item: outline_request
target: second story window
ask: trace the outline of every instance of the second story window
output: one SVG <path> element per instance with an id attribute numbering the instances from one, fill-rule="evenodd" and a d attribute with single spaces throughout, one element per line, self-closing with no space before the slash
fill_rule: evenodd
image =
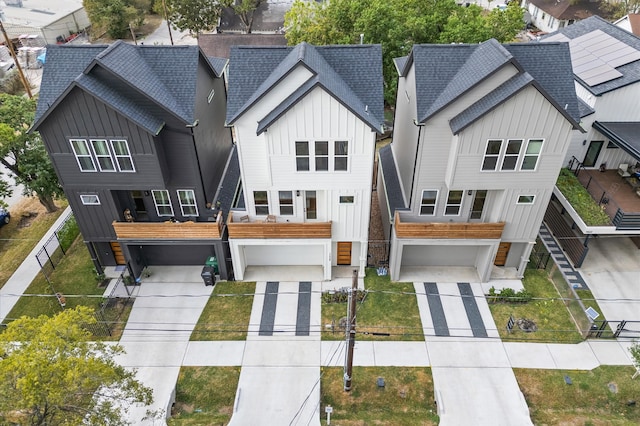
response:
<path id="1" fill-rule="evenodd" d="M 133 163 L 127 142 L 126 140 L 111 140 L 111 144 L 115 155 L 118 166 L 119 171 L 124 172 L 135 172 Z"/>
<path id="2" fill-rule="evenodd" d="M 508 140 L 507 143 L 505 153 L 502 161 L 502 165 L 501 170 L 516 170 L 522 144 L 523 140 L 516 139 L 514 140 Z"/>
<path id="3" fill-rule="evenodd" d="M 295 143 L 296 159 L 296 171 L 309 171 L 309 143 L 306 141 L 298 141 Z"/>
<path id="4" fill-rule="evenodd" d="M 152 193 L 158 216 L 173 216 L 173 210 L 168 190 L 153 190 Z"/>
<path id="5" fill-rule="evenodd" d="M 422 190 L 422 195 L 420 209 L 420 215 L 435 215 L 435 209 L 437 200 L 438 190 Z"/>
<path id="6" fill-rule="evenodd" d="M 255 208 L 256 215 L 269 215 L 269 207 L 267 191 L 253 191 Z"/>
<path id="7" fill-rule="evenodd" d="M 538 159 L 542 149 L 543 141 L 542 139 L 530 139 L 527 144 L 527 146 L 521 168 L 521 170 L 535 170 L 536 168 Z"/>
<path id="8" fill-rule="evenodd" d="M 135 168 L 127 140 L 122 139 L 91 139 L 88 143 L 86 139 L 70 139 L 71 146 L 80 170 L 84 172 L 135 172 Z"/>
<path id="9" fill-rule="evenodd" d="M 483 161 L 482 166 L 482 171 L 495 171 L 497 167 L 502 145 L 503 140 L 489 140 L 487 144 Z"/>
<path id="10" fill-rule="evenodd" d="M 111 155 L 107 141 L 108 140 L 91 140 L 91 145 L 100 170 L 104 172 L 114 172 L 116 171 L 112 156 Z"/>
<path id="11" fill-rule="evenodd" d="M 177 193 L 181 209 L 182 215 L 185 216 L 198 216 L 198 211 L 195 198 L 195 194 L 193 190 L 177 190 Z"/>
<path id="12" fill-rule="evenodd" d="M 72 139 L 70 142 L 79 167 L 82 172 L 95 172 L 96 168 L 95 164 L 91 155 L 87 141 L 83 139 Z"/>
<path id="13" fill-rule="evenodd" d="M 315 141 L 315 171 L 329 171 L 329 162 L 328 141 Z"/>
<path id="14" fill-rule="evenodd" d="M 348 171 L 348 141 L 335 141 L 334 146 L 334 171 Z"/>

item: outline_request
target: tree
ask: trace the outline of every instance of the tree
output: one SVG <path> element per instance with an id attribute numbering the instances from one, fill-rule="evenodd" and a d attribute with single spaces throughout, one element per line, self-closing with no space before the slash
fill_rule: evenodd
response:
<path id="1" fill-rule="evenodd" d="M 0 335 L 0 423 L 40 425 L 67 425 L 71 424 L 116 425 L 127 424 L 123 418 L 126 408 L 135 403 L 149 405 L 152 401 L 152 390 L 144 386 L 135 379 L 135 373 L 116 364 L 114 357 L 124 352 L 121 346 L 89 341 L 92 336 L 82 325 L 96 323 L 95 317 L 89 308 L 83 306 L 66 310 L 52 317 L 23 317 L 8 324 L 6 331 Z"/>
<path id="2" fill-rule="evenodd" d="M 244 27 L 244 32 L 248 34 L 251 33 L 255 10 L 266 0 L 224 0 L 223 5 L 225 7 L 230 7 L 234 12 L 240 19 Z"/>
<path id="3" fill-rule="evenodd" d="M 633 366 L 635 367 L 637 372 L 634 374 L 633 378 L 637 377 L 640 372 L 640 343 L 636 340 L 635 339 L 633 343 L 628 349 L 631 355 L 632 359 Z"/>
<path id="4" fill-rule="evenodd" d="M 383 70 L 385 78 L 385 100 L 391 104 L 395 102 L 397 73 L 394 62 L 394 58 L 407 55 L 414 44 L 427 43 L 477 43 L 493 37 L 502 42 L 511 41 L 524 26 L 523 11 L 515 2 L 505 11 L 486 12 L 476 5 L 465 7 L 458 6 L 454 0 L 333 0 L 329 2 L 311 2 L 296 0 L 285 16 L 286 37 L 289 44 L 294 45 L 303 41 L 318 45 L 359 43 L 361 33 L 365 43 L 378 43 L 382 45 L 383 59 Z"/>
<path id="5" fill-rule="evenodd" d="M 64 194 L 38 132 L 28 133 L 27 131 L 34 118 L 36 105 L 35 100 L 19 96 L 0 94 L 0 161 L 15 177 L 16 182 L 24 186 L 24 195 L 30 196 L 35 194 L 49 213 L 57 210 L 54 199 L 60 197 Z"/>
<path id="6" fill-rule="evenodd" d="M 130 25 L 138 26 L 143 21 L 145 14 L 149 12 L 151 5 L 151 0 L 83 0 L 83 5 L 89 17 L 91 23 L 93 27 L 105 29 L 108 36 L 114 39 L 126 38 L 129 34 L 130 30 Z"/>
<path id="7" fill-rule="evenodd" d="M 197 37 L 199 33 L 206 31 L 211 31 L 217 27 L 222 11 L 222 4 L 217 0 L 166 0 L 165 4 L 167 9 L 168 19 L 174 26 L 182 31 L 188 30 L 191 36 Z"/>

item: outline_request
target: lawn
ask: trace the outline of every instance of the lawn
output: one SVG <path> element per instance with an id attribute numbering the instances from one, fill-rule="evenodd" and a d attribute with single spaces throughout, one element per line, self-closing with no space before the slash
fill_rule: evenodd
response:
<path id="1" fill-rule="evenodd" d="M 255 290 L 255 282 L 218 282 L 199 319 L 191 336 L 191 341 L 232 340 L 242 340 L 246 339 Z"/>
<path id="2" fill-rule="evenodd" d="M 60 207 L 55 213 L 47 213 L 45 209 L 36 198 L 23 198 L 20 202 L 10 209 L 11 215 L 11 222 L 0 229 L 0 289 L 2 287 L 37 244 L 42 237 L 63 212 L 67 205 L 66 200 L 57 200 L 56 205 Z"/>
<path id="3" fill-rule="evenodd" d="M 357 340 L 383 340 L 416 341 L 424 340 L 424 336 L 414 288 L 412 283 L 401 283 L 391 282 L 389 276 L 378 276 L 375 269 L 370 268 L 366 270 L 365 282 L 366 296 L 362 302 L 357 304 Z M 323 326 L 335 324 L 333 330 L 325 327 L 322 334 L 324 340 L 339 340 L 344 338 L 344 331 L 339 329 L 340 319 L 347 316 L 347 303 L 328 303 L 322 301 L 322 322 Z"/>
<path id="4" fill-rule="evenodd" d="M 640 404 L 631 405 L 629 401 L 637 401 L 640 394 L 640 380 L 631 380 L 634 371 L 633 367 L 602 366 L 590 371 L 574 371 L 519 369 L 513 369 L 519 385 L 528 403 L 533 423 L 539 425 L 591 425 L 595 426 L 614 425 L 640 425 Z M 565 374 L 572 380 L 571 386 L 565 383 Z"/>
<path id="5" fill-rule="evenodd" d="M 176 401 L 172 413 L 172 418 L 168 420 L 168 425 L 176 426 L 197 425 L 221 425 L 228 424 L 232 414 L 234 401 L 240 373 L 240 367 L 181 367 L 176 387 Z"/>
<path id="6" fill-rule="evenodd" d="M 533 296 L 532 300 L 526 303 L 488 303 L 501 338 L 507 340 L 553 342 L 575 343 L 583 340 L 565 305 L 553 284 L 548 278 L 545 270 L 528 269 L 523 280 L 523 284 L 526 290 Z M 534 332 L 525 332 L 514 326 L 513 331 L 509 334 L 505 328 L 511 314 L 515 320 L 524 319 L 534 320 L 538 330 Z"/>
<path id="7" fill-rule="evenodd" d="M 332 407 L 331 423 L 343 426 L 370 425 L 437 425 L 439 421 L 435 404 L 433 382 L 430 368 L 372 367 L 354 367 L 352 377 L 352 390 L 348 392 L 343 391 L 343 368 L 337 367 L 330 368 L 324 367 L 322 371 L 321 384 L 321 413 L 323 413 L 327 404 Z M 377 383 L 378 376 L 385 380 L 385 388 L 378 388 Z M 326 415 L 322 414 L 322 425 L 326 424 Z"/>

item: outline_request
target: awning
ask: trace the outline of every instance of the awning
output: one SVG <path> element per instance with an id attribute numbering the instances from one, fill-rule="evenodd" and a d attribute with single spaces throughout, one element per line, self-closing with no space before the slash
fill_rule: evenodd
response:
<path id="1" fill-rule="evenodd" d="M 601 122 L 595 121 L 592 127 L 598 131 L 616 145 L 632 156 L 638 161 L 640 162 L 640 122 Z"/>

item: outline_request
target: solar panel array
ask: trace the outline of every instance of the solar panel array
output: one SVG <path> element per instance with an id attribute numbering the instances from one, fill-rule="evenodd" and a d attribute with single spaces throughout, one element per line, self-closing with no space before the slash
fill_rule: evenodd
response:
<path id="1" fill-rule="evenodd" d="M 600 30 L 595 30 L 574 39 L 570 39 L 560 33 L 544 39 L 545 42 L 569 42 L 573 71 L 575 75 L 591 87 L 619 78 L 623 75 L 617 68 L 640 59 L 640 51 Z"/>

